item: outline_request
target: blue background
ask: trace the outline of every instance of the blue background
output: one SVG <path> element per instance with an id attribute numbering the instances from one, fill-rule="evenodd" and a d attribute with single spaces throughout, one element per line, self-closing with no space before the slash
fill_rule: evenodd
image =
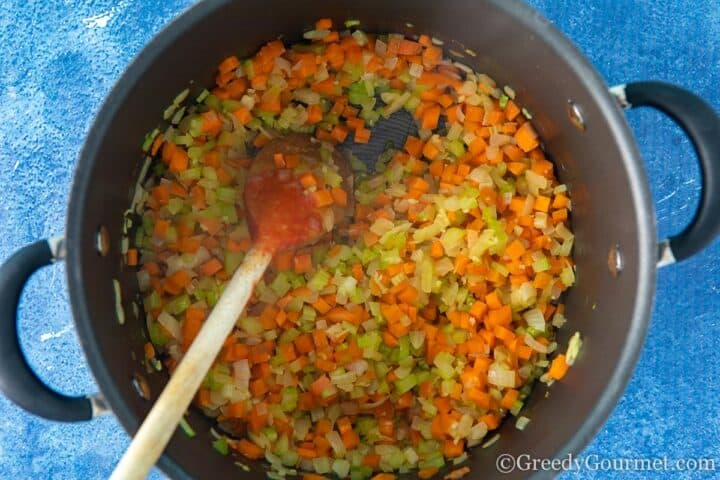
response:
<path id="1" fill-rule="evenodd" d="M 70 182 L 82 141 L 101 102 L 130 60 L 154 34 L 193 3 L 188 0 L 48 1 L 5 0 L 0 11 L 0 190 L 4 194 L 0 207 L 0 261 L 27 242 L 63 233 Z M 720 411 L 719 310 L 720 304 L 720 245 L 718 241 L 698 257 L 659 271 L 657 297 L 647 342 L 630 385 L 610 419 L 584 453 L 607 457 L 714 457 L 720 471 Z M 720 111 L 720 4 L 715 0 L 653 1 L 530 1 L 553 22 L 589 57 L 610 86 L 632 80 L 657 79 L 674 82 L 700 94 Z M 0 479 L 51 478 L 106 478 L 128 443 L 128 437 L 111 415 L 83 424 L 63 425 L 29 416 L 0 396 Z M 28 285 L 21 308 L 20 327 L 25 352 L 41 377 L 64 394 L 82 394 L 97 391 L 75 336 L 67 295 L 63 265 L 40 271 Z M 691 217 L 699 199 L 700 181 L 692 148 L 676 126 L 653 110 L 629 111 L 628 116 L 648 169 L 661 238 L 681 231 Z M 588 471 L 564 473 L 564 478 L 598 478 L 598 473 Z M 603 478 L 628 478 L 628 474 L 605 472 Z M 702 478 L 702 474 L 682 474 L 688 478 Z M 656 479 L 671 475 L 656 473 Z"/>

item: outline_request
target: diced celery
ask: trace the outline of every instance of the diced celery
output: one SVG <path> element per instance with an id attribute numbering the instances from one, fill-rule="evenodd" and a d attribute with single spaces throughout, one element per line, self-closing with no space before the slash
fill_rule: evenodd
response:
<path id="1" fill-rule="evenodd" d="M 323 270 L 317 270 L 308 282 L 306 286 L 315 292 L 319 292 L 321 290 L 327 285 L 331 278 L 327 272 Z"/>
<path id="2" fill-rule="evenodd" d="M 503 265 L 496 262 L 492 262 L 491 264 L 491 268 L 492 268 L 505 278 L 509 275 L 509 270 L 504 266 Z"/>
<path id="3" fill-rule="evenodd" d="M 350 475 L 351 480 L 365 480 L 372 476 L 374 470 L 370 467 L 365 465 L 361 465 L 357 466 L 354 466 L 351 468 Z"/>
<path id="4" fill-rule="evenodd" d="M 170 244 L 171 243 L 175 243 L 177 240 L 177 232 L 176 228 L 171 226 L 167 228 L 165 236 L 165 241 Z"/>
<path id="5" fill-rule="evenodd" d="M 228 443 L 226 437 L 222 436 L 218 438 L 218 439 L 214 441 L 212 445 L 215 450 L 222 455 L 228 455 L 229 451 L 229 448 Z"/>
<path id="6" fill-rule="evenodd" d="M 532 264 L 533 270 L 537 273 L 542 272 L 550 269 L 550 266 L 549 261 L 546 256 L 545 258 L 543 255 L 543 257 L 533 262 L 533 266 Z"/>
<path id="7" fill-rule="evenodd" d="M 281 400 L 280 404 L 283 411 L 288 412 L 294 411 L 297 406 L 298 398 L 298 391 L 296 387 L 285 387 L 282 391 L 281 396 Z"/>
<path id="8" fill-rule="evenodd" d="M 210 93 L 207 89 L 203 89 L 200 93 L 196 98 L 196 102 L 198 103 L 202 103 L 207 97 Z"/>
<path id="9" fill-rule="evenodd" d="M 275 443 L 277 441 L 278 437 L 277 431 L 272 427 L 266 427 L 261 430 L 261 433 L 267 440 L 271 445 Z"/>
<path id="10" fill-rule="evenodd" d="M 442 451 L 436 450 L 428 455 L 422 460 L 418 464 L 419 469 L 435 468 L 441 468 L 445 465 L 445 461 L 443 456 Z"/>
<path id="11" fill-rule="evenodd" d="M 365 120 L 367 125 L 372 127 L 378 121 L 380 117 L 380 113 L 379 113 L 371 108 L 363 109 L 360 113 L 360 117 Z"/>
<path id="12" fill-rule="evenodd" d="M 434 357 L 433 363 L 437 368 L 440 375 L 443 379 L 452 379 L 455 375 L 455 371 L 452 365 L 455 360 L 455 357 L 449 353 L 444 351 L 439 353 Z"/>
<path id="13" fill-rule="evenodd" d="M 453 227 L 446 229 L 440 238 L 440 242 L 442 243 L 445 254 L 451 257 L 457 256 L 464 245 L 463 241 L 467 232 L 463 229 Z"/>
<path id="14" fill-rule="evenodd" d="M 351 84 L 348 90 L 348 99 L 349 103 L 356 105 L 363 106 L 367 105 L 371 101 L 371 97 L 368 93 L 364 82 L 358 82 Z"/>
<path id="15" fill-rule="evenodd" d="M 244 252 L 234 252 L 226 251 L 224 261 L 224 268 L 226 273 L 231 274 L 235 272 L 235 271 L 242 262 L 245 256 Z"/>
<path id="16" fill-rule="evenodd" d="M 195 436 L 196 434 L 192 427 L 189 424 L 185 418 L 184 417 L 180 419 L 179 425 L 186 435 L 191 438 Z"/>
<path id="17" fill-rule="evenodd" d="M 431 293 L 433 288 L 434 280 L 434 263 L 429 256 L 424 256 L 420 263 L 420 278 L 421 290 L 426 293 Z"/>
<path id="18" fill-rule="evenodd" d="M 167 312 L 173 315 L 178 315 L 185 311 L 191 304 L 191 300 L 187 294 L 182 295 L 177 297 L 171 301 L 166 304 L 165 309 Z"/>
<path id="19" fill-rule="evenodd" d="M 258 317 L 248 316 L 244 316 L 239 319 L 237 323 L 239 328 L 252 335 L 258 335 L 263 332 L 263 327 L 261 322 Z"/>
<path id="20" fill-rule="evenodd" d="M 220 99 L 216 96 L 212 94 L 210 94 L 205 98 L 204 103 L 204 104 L 212 109 L 217 110 L 221 110 L 221 106 Z"/>
<path id="21" fill-rule="evenodd" d="M 501 109 L 505 109 L 509 100 L 509 97 L 506 95 L 502 95 L 499 100 L 499 105 Z"/>
<path id="22" fill-rule="evenodd" d="M 171 214 L 175 215 L 179 213 L 182 209 L 184 207 L 185 203 L 182 198 L 171 198 L 168 203 L 167 207 Z"/>
<path id="23" fill-rule="evenodd" d="M 565 286 L 568 287 L 572 286 L 575 282 L 575 275 L 572 267 L 565 267 L 560 274 L 560 279 Z"/>
<path id="24" fill-rule="evenodd" d="M 317 473 L 322 474 L 330 472 L 331 466 L 330 459 L 327 457 L 321 457 L 312 459 L 313 468 Z"/>
<path id="25" fill-rule="evenodd" d="M 303 305 L 302 312 L 300 317 L 300 321 L 304 323 L 309 322 L 314 322 L 317 314 L 315 309 L 308 305 Z"/>
<path id="26" fill-rule="evenodd" d="M 150 148 L 155 138 L 159 133 L 159 129 L 155 127 L 155 129 L 147 134 L 144 139 L 142 146 L 142 151 L 147 152 Z"/>
<path id="27" fill-rule="evenodd" d="M 284 296 L 292 287 L 289 281 L 287 275 L 283 272 L 279 272 L 270 284 L 269 286 L 278 297 Z"/>
<path id="28" fill-rule="evenodd" d="M 446 147 L 449 153 L 450 153 L 456 158 L 462 157 L 465 153 L 465 147 L 462 140 L 457 139 L 449 142 Z"/>
<path id="29" fill-rule="evenodd" d="M 148 324 L 148 333 L 151 341 L 154 345 L 162 347 L 166 345 L 169 340 L 169 337 L 165 335 L 157 322 L 153 321 Z"/>
<path id="30" fill-rule="evenodd" d="M 202 175 L 202 171 L 201 167 L 194 167 L 186 170 L 180 173 L 179 175 L 182 180 L 196 180 L 200 179 Z"/>
<path id="31" fill-rule="evenodd" d="M 350 464 L 347 460 L 343 459 L 334 459 L 332 466 L 332 470 L 339 478 L 343 478 L 347 477 L 350 471 Z"/>
<path id="32" fill-rule="evenodd" d="M 401 262 L 402 258 L 400 257 L 398 249 L 394 248 L 395 249 L 381 251 L 380 258 L 380 268 L 387 268 L 388 266 L 396 264 Z"/>
<path id="33" fill-rule="evenodd" d="M 410 96 L 403 106 L 406 110 L 412 113 L 416 110 L 421 101 L 420 97 L 413 95 L 414 96 Z"/>
<path id="34" fill-rule="evenodd" d="M 416 375 L 411 373 L 405 377 L 396 381 L 395 384 L 395 389 L 397 394 L 401 395 L 409 391 L 413 388 L 418 384 Z"/>
<path id="35" fill-rule="evenodd" d="M 221 201 L 226 203 L 231 204 L 237 201 L 238 196 L 237 189 L 230 187 L 219 187 L 216 191 L 217 198 Z"/>

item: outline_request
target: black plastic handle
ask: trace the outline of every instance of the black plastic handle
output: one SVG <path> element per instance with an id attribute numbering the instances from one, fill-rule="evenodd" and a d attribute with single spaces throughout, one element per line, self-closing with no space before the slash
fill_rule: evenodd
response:
<path id="1" fill-rule="evenodd" d="M 668 115 L 681 127 L 691 140 L 700 163 L 702 179 L 702 187 L 700 205 L 688 227 L 682 233 L 670 238 L 661 248 L 660 254 L 662 263 L 670 263 L 688 258 L 699 252 L 714 240 L 720 233 L 720 117 L 710 105 L 693 93 L 672 84 L 653 81 L 645 81 L 626 84 L 624 90 L 625 107 L 650 106 L 656 108 Z"/>
<path id="2" fill-rule="evenodd" d="M 23 247 L 9 258 L 0 268 L 0 388 L 7 398 L 30 413 L 52 420 L 69 422 L 90 420 L 93 416 L 92 401 L 86 397 L 71 397 L 60 394 L 43 383 L 30 367 L 21 349 L 18 337 L 17 324 L 17 309 L 22 291 L 29 277 L 38 269 L 54 262 L 57 258 L 53 251 L 60 241 L 41 240 Z"/>

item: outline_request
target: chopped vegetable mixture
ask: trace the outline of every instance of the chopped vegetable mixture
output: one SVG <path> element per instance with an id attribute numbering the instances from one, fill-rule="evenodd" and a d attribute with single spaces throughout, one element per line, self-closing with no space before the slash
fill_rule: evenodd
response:
<path id="1" fill-rule="evenodd" d="M 215 87 L 186 104 L 187 90 L 164 113 L 170 127 L 147 136 L 143 147 L 152 159 L 152 174 L 137 196 L 143 221 L 127 254 L 127 265 L 137 265 L 151 343 L 145 346 L 147 361 L 173 371 L 251 245 L 243 202 L 244 185 L 253 152 L 274 137 L 292 132 L 313 134 L 326 161 L 307 168 L 293 155 L 275 155 L 275 168 L 300 179 L 309 200 L 322 207 L 347 206 L 350 199 L 330 158 L 343 142 L 368 143 L 375 123 L 404 108 L 417 119 L 418 135 L 382 155 L 372 173 L 355 161 L 354 207 L 351 219 L 312 247 L 278 253 L 197 394 L 196 404 L 228 433 L 213 444 L 221 455 L 233 450 L 248 459 L 267 459 L 276 477 L 304 470 L 308 479 L 334 474 L 345 479 L 394 479 L 391 473 L 418 469 L 420 478 L 428 478 L 450 463 L 466 459 L 466 448 L 482 443 L 508 413 L 517 415 L 536 378 L 548 383 L 563 377 L 577 353 L 555 355 L 554 331 L 565 323 L 560 295 L 574 283 L 573 236 L 567 225 L 572 203 L 540 146 L 538 135 L 509 87 L 501 90 L 490 77 L 448 60 L 428 36 L 376 35 L 363 32 L 354 21 L 343 31 L 334 30 L 330 19 L 321 19 L 304 37 L 308 42 L 289 46 L 278 40 L 268 43 L 251 59 L 226 58 L 219 66 Z M 519 417 L 517 423 L 524 429 L 530 419 Z"/>

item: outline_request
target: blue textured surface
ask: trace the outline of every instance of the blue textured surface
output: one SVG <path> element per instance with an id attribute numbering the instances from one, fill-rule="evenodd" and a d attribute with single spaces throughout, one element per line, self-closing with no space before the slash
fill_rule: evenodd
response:
<path id="1" fill-rule="evenodd" d="M 0 261 L 26 242 L 63 233 L 70 181 L 83 138 L 102 100 L 130 60 L 157 31 L 192 4 L 189 0 L 60 1 L 32 2 L 6 0 L 0 14 L 0 187 L 5 195 L 0 210 Z M 691 260 L 659 271 L 657 300 L 648 338 L 632 382 L 610 419 L 584 453 L 608 457 L 714 457 L 720 471 L 720 421 L 718 339 L 720 335 L 720 246 L 719 242 Z M 673 82 L 695 91 L 720 111 L 720 6 L 716 0 L 652 1 L 569 1 L 531 0 L 531 4 L 553 21 L 587 55 L 610 85 L 632 80 L 659 79 Z M 106 479 L 129 440 L 112 415 L 86 424 L 64 425 L 31 417 L 0 396 L 0 478 Z M 42 378 L 62 392 L 81 395 L 96 390 L 75 335 L 67 298 L 63 266 L 44 269 L 30 281 L 22 304 L 20 327 L 25 351 Z M 700 181 L 691 146 L 676 126 L 656 112 L 644 110 L 627 114 L 647 165 L 658 216 L 659 233 L 662 238 L 681 231 L 691 216 L 699 198 Z M 565 478 L 598 478 L 597 471 L 566 472 Z M 604 472 L 603 478 L 625 478 L 625 474 Z M 663 478 L 670 474 L 656 473 L 633 476 Z"/>

